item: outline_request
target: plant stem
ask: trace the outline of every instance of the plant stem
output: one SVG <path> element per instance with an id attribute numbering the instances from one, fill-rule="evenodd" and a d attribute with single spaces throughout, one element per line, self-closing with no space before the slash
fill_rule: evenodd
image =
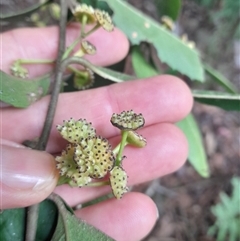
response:
<path id="1" fill-rule="evenodd" d="M 65 47 L 66 29 L 66 21 L 67 11 L 66 2 L 63 0 L 61 0 L 61 13 L 60 24 L 59 39 L 58 54 L 56 63 L 55 74 L 55 79 L 48 109 L 43 129 L 37 145 L 37 149 L 40 150 L 45 150 L 50 133 L 57 105 L 59 93 L 61 89 L 62 80 L 63 72 L 65 69 L 62 65 L 61 61 L 62 61 L 64 51 Z"/>
<path id="2" fill-rule="evenodd" d="M 115 155 L 119 152 L 120 148 L 121 142 L 113 149 L 113 152 Z M 126 142 L 124 148 L 127 144 L 128 146 L 128 142 Z"/>
<path id="3" fill-rule="evenodd" d="M 86 78 L 87 76 L 85 72 L 84 74 L 84 72 L 77 69 L 71 66 L 68 66 L 67 68 L 78 75 L 79 76 Z"/>
<path id="4" fill-rule="evenodd" d="M 65 47 L 66 30 L 67 12 L 67 1 L 62 0 L 60 1 L 61 7 L 61 14 L 59 26 L 60 31 L 59 32 L 59 39 L 58 54 L 56 63 L 55 78 L 53 89 L 51 96 L 50 102 L 45 121 L 43 129 L 38 143 L 34 149 L 41 150 L 45 150 L 48 141 L 51 128 L 57 104 L 59 92 L 61 88 L 61 85 L 63 72 L 61 64 L 62 57 Z M 26 241 L 34 241 L 36 236 L 37 225 L 39 204 L 28 207 L 28 212 L 26 232 Z"/>
<path id="5" fill-rule="evenodd" d="M 26 241 L 35 241 L 35 239 L 37 228 L 38 218 L 39 204 L 34 204 L 36 205 L 33 205 L 28 208 L 27 217 L 27 224 L 26 237 Z"/>
<path id="6" fill-rule="evenodd" d="M 85 34 L 81 37 L 85 37 L 84 38 L 88 36 L 98 29 L 101 25 L 98 23 L 93 27 L 93 28 L 86 33 L 83 33 Z"/>
<path id="7" fill-rule="evenodd" d="M 108 185 L 111 183 L 108 181 L 99 181 L 101 182 L 96 182 L 88 183 L 86 187 L 96 187 Z"/>
<path id="8" fill-rule="evenodd" d="M 84 14 L 82 19 L 81 28 L 81 34 L 80 35 L 82 39 L 85 35 L 85 28 L 87 21 L 87 16 L 88 15 Z"/>
<path id="9" fill-rule="evenodd" d="M 128 131 L 124 130 L 122 132 L 122 139 L 120 145 L 120 146 L 116 159 L 116 164 L 114 165 L 119 166 L 121 165 L 122 158 L 122 155 L 124 148 L 125 147 L 128 134 Z"/>
<path id="10" fill-rule="evenodd" d="M 113 81 L 120 82 L 120 80 L 119 78 L 107 73 L 102 70 L 100 69 L 102 68 L 97 67 L 85 59 L 84 58 L 73 56 L 75 57 L 70 57 L 64 60 L 62 64 L 66 67 L 71 64 L 79 64 L 86 68 L 88 68 L 92 70 L 94 72 L 102 77 Z"/>
<path id="11" fill-rule="evenodd" d="M 81 35 L 67 48 L 62 57 L 63 60 L 67 58 L 76 46 L 81 40 Z"/>
<path id="12" fill-rule="evenodd" d="M 47 59 L 19 59 L 14 62 L 18 64 L 18 65 L 25 64 L 51 64 L 55 63 L 55 60 Z"/>

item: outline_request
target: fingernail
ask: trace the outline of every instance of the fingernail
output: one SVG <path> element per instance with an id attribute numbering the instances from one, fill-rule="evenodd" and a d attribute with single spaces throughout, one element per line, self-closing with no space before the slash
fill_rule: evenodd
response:
<path id="1" fill-rule="evenodd" d="M 20 190 L 26 189 L 39 190 L 43 189 L 53 181 L 56 179 L 55 166 L 54 161 L 52 156 L 44 152 L 34 151 L 34 150 L 10 147 L 6 146 L 2 146 L 2 159 L 1 163 L 2 169 L 1 182 L 5 185 L 12 188 Z"/>
<path id="2" fill-rule="evenodd" d="M 8 147 L 22 148 L 26 148 L 26 147 L 18 143 L 3 139 L 0 139 L 0 141 L 1 145 L 10 146 Z"/>

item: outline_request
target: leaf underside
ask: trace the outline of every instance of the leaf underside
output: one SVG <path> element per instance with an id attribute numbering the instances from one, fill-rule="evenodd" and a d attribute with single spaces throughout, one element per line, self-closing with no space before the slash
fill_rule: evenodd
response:
<path id="1" fill-rule="evenodd" d="M 0 100 L 15 107 L 24 108 L 28 107 L 31 104 L 47 94 L 50 84 L 50 74 L 48 74 L 39 78 L 26 80 L 9 75 L 2 71 L 0 71 Z"/>
<path id="2" fill-rule="evenodd" d="M 192 92 L 195 100 L 202 103 L 211 105 L 219 107 L 225 110 L 232 111 L 240 111 L 240 94 L 235 94 L 220 92 L 215 91 L 197 90 L 193 90 Z"/>
<path id="3" fill-rule="evenodd" d="M 202 177 L 207 178 L 210 176 L 210 169 L 207 160 L 205 150 L 203 144 L 201 133 L 194 117 L 191 113 L 186 118 L 181 121 L 177 123 L 177 125 L 184 133 L 187 138 L 189 146 L 189 150 L 188 159 L 191 164 L 194 168 Z"/>
<path id="4" fill-rule="evenodd" d="M 195 50 L 190 48 L 178 38 L 163 28 L 159 23 L 145 15 L 141 12 L 133 7 L 125 1 L 119 0 L 111 1 L 113 0 L 106 0 L 114 12 L 113 19 L 116 25 L 126 34 L 133 45 L 138 44 L 143 41 L 149 42 L 154 45 L 157 51 L 158 55 L 162 62 L 166 63 L 173 69 L 178 71 L 183 74 L 188 76 L 192 80 L 204 81 L 204 71 L 200 59 L 198 52 Z"/>

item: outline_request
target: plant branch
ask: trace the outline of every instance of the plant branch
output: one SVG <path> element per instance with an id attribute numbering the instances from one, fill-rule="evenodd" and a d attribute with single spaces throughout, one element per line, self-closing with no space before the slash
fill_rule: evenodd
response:
<path id="1" fill-rule="evenodd" d="M 61 14 L 59 26 L 60 30 L 59 31 L 59 39 L 58 54 L 56 64 L 55 75 L 55 79 L 53 89 L 50 100 L 50 102 L 45 121 L 44 125 L 39 141 L 34 149 L 41 150 L 45 150 L 49 137 L 56 108 L 59 94 L 61 88 L 62 78 L 63 73 L 61 68 L 61 64 L 62 56 L 64 52 L 65 48 L 66 24 L 67 18 L 67 1 L 62 0 L 60 1 L 61 7 Z M 36 236 L 38 218 L 38 214 L 39 204 L 28 207 L 27 225 L 26 230 L 26 241 L 34 241 Z"/>
<path id="2" fill-rule="evenodd" d="M 55 73 L 55 77 L 52 94 L 51 95 L 50 102 L 47 113 L 44 125 L 37 147 L 38 150 L 45 150 L 50 133 L 57 105 L 59 93 L 61 88 L 63 72 L 65 69 L 62 68 L 62 64 L 61 63 L 63 54 L 65 50 L 65 41 L 66 32 L 67 10 L 67 5 L 66 1 L 62 0 L 61 1 L 61 13 L 60 24 L 59 39 L 58 54 L 56 64 Z"/>
<path id="3" fill-rule="evenodd" d="M 105 72 L 98 67 L 94 65 L 85 59 L 80 57 L 74 56 L 75 57 L 70 57 L 64 60 L 63 59 L 62 66 L 63 68 L 67 68 L 69 66 L 67 65 L 75 64 L 79 64 L 86 68 L 88 68 L 90 69 L 97 74 L 102 77 L 106 79 L 112 80 L 113 81 L 120 82 L 118 78 L 112 75 Z M 133 77 L 132 79 L 134 79 Z"/>
<path id="4" fill-rule="evenodd" d="M 119 166 L 121 165 L 122 157 L 123 150 L 126 144 L 127 137 L 128 135 L 128 131 L 124 130 L 126 131 L 122 131 L 122 137 L 120 145 L 119 151 L 116 158 L 116 164 L 114 165 Z"/>
<path id="5" fill-rule="evenodd" d="M 39 204 L 34 204 L 36 205 L 33 205 L 28 208 L 27 217 L 27 224 L 26 235 L 25 240 L 28 241 L 34 241 L 35 239 L 36 234 L 37 230 L 38 216 L 39 208 Z"/>

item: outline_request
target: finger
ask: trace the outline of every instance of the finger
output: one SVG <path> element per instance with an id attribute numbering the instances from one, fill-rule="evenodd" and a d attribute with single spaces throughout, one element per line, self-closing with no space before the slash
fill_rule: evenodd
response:
<path id="1" fill-rule="evenodd" d="M 21 58 L 24 59 L 55 59 L 57 55 L 58 43 L 58 27 L 47 27 L 45 28 L 26 28 L 8 31 L 1 35 L 2 41 L 2 49 L 1 53 L 4 58 L 1 69 L 9 73 L 10 65 L 16 60 Z M 109 65 L 118 62 L 124 58 L 128 51 L 129 45 L 128 41 L 124 34 L 120 30 L 116 29 L 112 32 L 107 32 L 103 29 L 99 29 L 87 38 L 90 42 L 96 46 L 97 50 L 96 54 L 93 56 L 86 56 L 86 59 L 97 65 Z M 27 66 L 31 77 L 50 71 L 54 67 L 51 65 L 47 65 L 41 64 L 39 65 L 36 64 Z M 78 24 L 71 24 L 67 29 L 67 37 L 66 46 L 68 46 L 80 35 L 80 29 Z"/>
<path id="2" fill-rule="evenodd" d="M 96 89 L 79 92 L 61 94 L 56 112 L 49 142 L 48 151 L 53 152 L 59 152 L 64 146 L 64 142 L 57 131 L 55 126 L 72 117 L 76 119 L 84 118 L 93 123 L 93 126 L 97 129 L 97 133 L 107 138 L 119 134 L 118 130 L 110 125 L 110 119 L 113 112 L 118 113 L 124 110 L 132 109 L 137 113 L 142 113 L 145 118 L 146 126 L 152 125 L 161 122 L 175 122 L 185 117 L 191 109 L 192 105 L 192 96 L 186 84 L 177 78 L 172 76 L 160 76 L 138 81 L 131 81 Z M 50 97 L 46 97 L 28 107 L 30 108 L 18 110 L 10 108 L 2 111 L 3 120 L 2 127 L 2 134 L 5 138 L 20 143 L 27 139 L 33 139 L 40 135 L 43 125 Z M 19 133 L 25 133 L 20 136 Z"/>
<path id="3" fill-rule="evenodd" d="M 128 193 L 120 200 L 113 199 L 102 202 L 95 205 L 78 210 L 75 212 L 78 217 L 84 220 L 88 223 L 94 226 L 116 240 L 121 241 L 136 241 L 141 240 L 150 232 L 154 225 L 158 217 L 158 212 L 156 206 L 152 200 L 148 197 L 142 194 L 138 193 Z"/>
<path id="4" fill-rule="evenodd" d="M 1 196 L 0 209 L 23 207 L 31 205 L 39 202 L 46 198 L 53 190 L 57 184 L 58 174 L 55 168 L 55 162 L 53 157 L 49 154 L 45 152 L 36 151 L 25 148 L 17 148 L 12 145 L 10 146 L 2 145 L 1 147 L 1 178 L 0 182 L 1 190 Z"/>
<path id="5" fill-rule="evenodd" d="M 128 176 L 128 186 L 145 182 L 155 179 L 173 172 L 180 168 L 186 160 L 188 152 L 187 141 L 184 135 L 177 127 L 172 124 L 163 123 L 161 124 L 152 125 L 139 131 L 147 140 L 147 145 L 143 149 L 139 149 L 129 146 L 124 149 L 124 154 L 126 157 L 123 161 L 123 166 Z M 80 189 L 78 188 L 72 188 L 68 186 L 63 186 L 61 187 L 57 187 L 54 192 L 60 195 L 69 205 L 74 206 L 80 203 L 86 202 L 107 193 L 111 191 L 111 189 L 106 187 L 102 188 L 96 188 L 86 187 Z M 118 143 L 120 138 L 115 137 L 109 140 L 114 146 Z"/>

